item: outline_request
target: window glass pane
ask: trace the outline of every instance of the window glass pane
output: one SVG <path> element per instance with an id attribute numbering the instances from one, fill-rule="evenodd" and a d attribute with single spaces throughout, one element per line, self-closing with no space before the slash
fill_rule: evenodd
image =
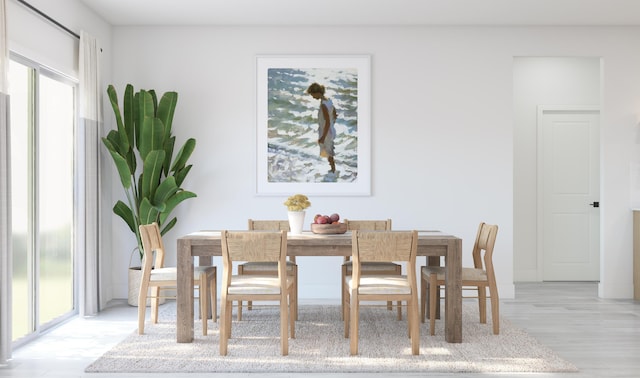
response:
<path id="1" fill-rule="evenodd" d="M 33 308 L 32 304 L 33 290 L 31 279 L 32 275 L 31 241 L 28 236 L 30 228 L 32 209 L 29 205 L 31 195 L 29 180 L 32 175 L 32 168 L 30 154 L 30 133 L 33 115 L 30 99 L 32 95 L 30 91 L 34 70 L 11 60 L 8 74 L 9 84 L 11 127 L 10 131 L 11 143 L 11 174 L 12 208 L 13 277 L 12 282 L 12 339 L 15 340 L 34 331 Z"/>
<path id="2" fill-rule="evenodd" d="M 39 323 L 44 324 L 73 310 L 73 192 L 73 141 L 74 119 L 74 87 L 40 74 L 39 90 L 38 167 L 38 183 L 37 181 L 39 232 L 38 238 L 39 252 Z"/>

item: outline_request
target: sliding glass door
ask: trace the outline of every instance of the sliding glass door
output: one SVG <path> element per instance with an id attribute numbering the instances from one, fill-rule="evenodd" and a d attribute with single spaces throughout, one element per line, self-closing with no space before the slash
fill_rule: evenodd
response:
<path id="1" fill-rule="evenodd" d="M 75 85 L 64 78 L 28 61 L 11 60 L 9 72 L 9 93 L 11 97 L 11 174 L 12 196 L 13 271 L 12 286 L 12 341 L 24 340 L 62 319 L 76 312 L 74 254 L 74 150 L 75 106 Z"/>

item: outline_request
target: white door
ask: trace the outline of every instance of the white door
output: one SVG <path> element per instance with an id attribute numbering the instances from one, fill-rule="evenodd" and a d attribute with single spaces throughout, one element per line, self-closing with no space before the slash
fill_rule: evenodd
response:
<path id="1" fill-rule="evenodd" d="M 539 109 L 538 116 L 539 141 L 538 190 L 538 255 L 542 260 L 542 281 L 599 281 L 599 110 L 590 108 L 546 107 Z"/>

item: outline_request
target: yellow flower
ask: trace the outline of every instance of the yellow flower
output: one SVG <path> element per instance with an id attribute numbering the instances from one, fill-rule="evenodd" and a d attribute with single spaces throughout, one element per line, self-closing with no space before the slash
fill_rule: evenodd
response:
<path id="1" fill-rule="evenodd" d="M 311 206 L 311 204 L 307 196 L 301 194 L 297 194 L 289 197 L 283 204 L 287 207 L 289 211 L 301 211 Z"/>

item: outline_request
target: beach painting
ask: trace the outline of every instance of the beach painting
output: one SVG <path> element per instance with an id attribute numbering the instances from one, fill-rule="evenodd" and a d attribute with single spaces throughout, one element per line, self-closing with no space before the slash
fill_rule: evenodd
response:
<path id="1" fill-rule="evenodd" d="M 257 73 L 256 77 L 257 89 L 256 119 L 257 125 L 256 187 L 258 195 L 289 195 L 293 193 L 303 193 L 307 195 L 370 195 L 370 56 L 334 56 L 259 56 L 256 60 Z M 321 134 L 320 117 L 320 101 L 306 92 L 312 83 L 318 83 L 325 88 L 324 96 L 331 101 L 336 111 L 334 130 L 334 168 L 329 165 L 325 152 L 321 152 L 318 141 Z"/>

